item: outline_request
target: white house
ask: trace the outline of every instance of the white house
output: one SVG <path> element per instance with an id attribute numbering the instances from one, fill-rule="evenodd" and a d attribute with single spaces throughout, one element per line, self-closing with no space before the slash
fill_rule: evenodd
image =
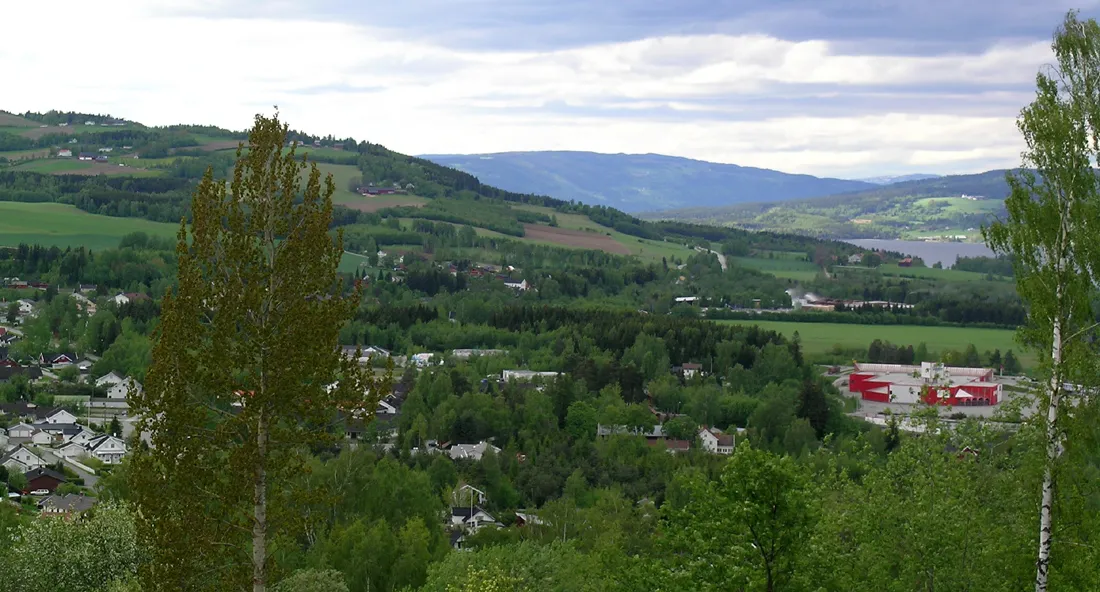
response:
<path id="1" fill-rule="evenodd" d="M 107 399 L 126 399 L 132 386 L 135 392 L 142 393 L 142 385 L 138 382 L 130 377 L 126 377 L 122 381 L 112 385 L 107 390 Z"/>
<path id="2" fill-rule="evenodd" d="M 49 446 L 54 444 L 57 439 L 55 434 L 39 429 L 32 434 L 31 441 L 34 444 L 40 446 Z"/>
<path id="3" fill-rule="evenodd" d="M 70 441 L 55 450 L 55 453 L 67 460 L 76 460 L 89 455 L 89 453 L 85 446 L 74 441 Z"/>
<path id="4" fill-rule="evenodd" d="M 453 507 L 451 514 L 451 525 L 471 533 L 475 533 L 481 528 L 487 525 L 497 524 L 495 518 L 479 507 L 475 506 L 468 506 L 464 507 Z"/>
<path id="5" fill-rule="evenodd" d="M 35 305 L 34 301 L 29 300 L 25 299 L 18 299 L 19 310 L 18 315 L 23 316 L 33 313 Z"/>
<path id="6" fill-rule="evenodd" d="M 397 414 L 397 410 L 395 406 L 392 405 L 385 400 L 379 400 L 377 408 L 375 414 L 376 416 L 381 415 L 393 415 Z"/>
<path id="7" fill-rule="evenodd" d="M 344 356 L 350 359 L 354 359 L 360 364 L 369 364 L 372 358 L 381 360 L 390 357 L 391 353 L 387 350 L 376 346 L 343 346 L 342 351 Z M 357 350 L 359 350 L 359 355 L 356 357 Z"/>
<path id="8" fill-rule="evenodd" d="M 848 264 L 858 264 L 862 262 L 863 255 L 860 253 L 859 253 L 848 256 Z"/>
<path id="9" fill-rule="evenodd" d="M 94 432 L 87 429 L 83 429 L 71 438 L 70 442 L 81 446 L 82 448 L 86 448 L 87 444 L 99 436 Z"/>
<path id="10" fill-rule="evenodd" d="M 75 415 L 64 409 L 58 409 L 46 415 L 44 419 L 44 423 L 51 424 L 73 424 L 77 423 L 78 419 Z"/>
<path id="11" fill-rule="evenodd" d="M 476 444 L 456 444 L 451 446 L 448 452 L 452 459 L 456 460 L 463 459 L 471 459 L 475 461 L 480 461 L 486 451 L 490 449 L 495 453 L 499 454 L 501 449 L 483 441 Z"/>
<path id="12" fill-rule="evenodd" d="M 731 434 L 725 434 L 718 430 L 711 428 L 702 428 L 699 432 L 699 438 L 704 450 L 712 453 L 728 455 L 733 453 L 735 445 L 735 437 Z"/>
<path id="13" fill-rule="evenodd" d="M 102 435 L 89 442 L 87 447 L 89 454 L 106 464 L 118 464 L 126 454 L 127 450 L 124 442 L 120 439 L 116 437 L 108 435 Z"/>
<path id="14" fill-rule="evenodd" d="M 127 295 L 123 293 L 119 293 L 113 297 L 114 303 L 118 306 L 122 306 L 129 303 L 131 299 Z"/>
<path id="15" fill-rule="evenodd" d="M 506 287 L 522 291 L 527 291 L 531 287 L 525 279 L 520 282 L 505 282 L 504 284 Z"/>
<path id="16" fill-rule="evenodd" d="M 96 379 L 95 387 L 100 388 L 106 388 L 121 383 L 124 379 L 122 376 L 113 371 Z"/>
<path id="17" fill-rule="evenodd" d="M 71 150 L 66 148 L 67 149 L 59 149 L 57 153 L 58 158 L 59 157 L 72 157 L 72 152 Z"/>
<path id="18" fill-rule="evenodd" d="M 24 472 L 45 466 L 47 464 L 41 457 L 21 445 L 4 456 L 0 457 L 0 465 L 7 467 L 10 470 L 18 470 Z"/>
<path id="19" fill-rule="evenodd" d="M 410 359 L 416 366 L 420 367 L 424 367 L 432 364 L 436 355 L 435 353 L 420 353 L 412 355 Z"/>
<path id="20" fill-rule="evenodd" d="M 526 370 L 503 370 L 501 378 L 505 383 L 512 380 L 521 381 L 529 381 L 535 378 L 555 378 L 560 376 L 561 372 L 542 372 Z"/>

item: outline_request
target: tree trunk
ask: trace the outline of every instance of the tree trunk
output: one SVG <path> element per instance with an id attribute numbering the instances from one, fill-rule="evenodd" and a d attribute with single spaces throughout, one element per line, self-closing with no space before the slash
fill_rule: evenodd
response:
<path id="1" fill-rule="evenodd" d="M 253 548 L 252 558 L 253 568 L 253 592 L 266 592 L 266 536 L 267 532 L 266 497 L 266 473 L 264 465 L 264 460 L 266 456 L 267 436 L 266 420 L 261 411 L 257 426 L 257 455 L 260 460 L 257 465 L 254 486 Z"/>
<path id="2" fill-rule="evenodd" d="M 1056 289 L 1056 314 L 1053 320 L 1051 362 L 1052 368 L 1047 416 L 1047 451 L 1042 490 L 1040 510 L 1040 525 L 1035 592 L 1047 592 L 1048 576 L 1052 543 L 1053 466 L 1058 454 L 1059 446 L 1057 428 L 1058 411 L 1062 389 L 1061 376 L 1063 345 L 1061 307 L 1063 287 L 1060 282 Z"/>

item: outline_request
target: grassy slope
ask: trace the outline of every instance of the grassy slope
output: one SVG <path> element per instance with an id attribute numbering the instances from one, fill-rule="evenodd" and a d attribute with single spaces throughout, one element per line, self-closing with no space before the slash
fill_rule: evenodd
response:
<path id="1" fill-rule="evenodd" d="M 14 246 L 23 242 L 62 247 L 73 246 L 83 246 L 97 250 L 116 247 L 121 237 L 127 234 L 139 231 L 158 236 L 172 238 L 179 228 L 174 224 L 161 223 L 135 218 L 119 218 L 91 214 L 65 204 L 39 203 L 0 202 L 0 246 Z"/>
<path id="2" fill-rule="evenodd" d="M 750 325 L 758 325 L 764 329 L 777 331 L 789 337 L 797 330 L 804 350 L 810 354 L 827 352 L 838 344 L 847 348 L 865 348 L 876 338 L 896 344 L 917 346 L 921 342 L 925 343 L 931 353 L 950 349 L 963 351 L 970 342 L 982 353 L 988 350 L 1000 349 L 1002 354 L 1011 348 L 1025 366 L 1032 366 L 1036 362 L 1034 355 L 1026 352 L 1014 340 L 1014 331 L 1006 329 L 991 329 L 892 325 L 888 326 L 770 321 L 735 320 L 717 322 Z"/>
<path id="3" fill-rule="evenodd" d="M 663 257 L 671 260 L 678 257 L 684 261 L 695 252 L 685 246 L 675 243 L 642 239 L 624 234 L 596 223 L 586 216 L 575 214 L 563 214 L 546 207 L 522 205 L 513 207 L 518 209 L 541 213 L 556 217 L 560 227 L 568 229 L 590 231 L 602 234 L 609 234 L 615 240 L 629 249 L 632 254 L 645 261 L 652 261 L 659 262 Z M 564 246 L 557 243 L 552 243 L 556 246 Z"/>

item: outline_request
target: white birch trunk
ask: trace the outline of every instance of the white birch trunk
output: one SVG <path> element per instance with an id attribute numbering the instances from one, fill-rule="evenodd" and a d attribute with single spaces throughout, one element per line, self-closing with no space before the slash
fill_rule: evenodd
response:
<path id="1" fill-rule="evenodd" d="M 1064 257 L 1059 260 L 1057 278 L 1055 309 L 1052 327 L 1051 368 L 1046 433 L 1046 459 L 1041 493 L 1039 543 L 1035 588 L 1035 592 L 1047 592 L 1051 552 L 1053 539 L 1052 534 L 1053 476 L 1053 466 L 1059 454 L 1060 443 L 1058 438 L 1057 423 L 1062 387 L 1063 329 L 1063 304 L 1064 288 L 1061 278 L 1067 262 Z M 1063 237 L 1065 227 L 1063 222 Z"/>

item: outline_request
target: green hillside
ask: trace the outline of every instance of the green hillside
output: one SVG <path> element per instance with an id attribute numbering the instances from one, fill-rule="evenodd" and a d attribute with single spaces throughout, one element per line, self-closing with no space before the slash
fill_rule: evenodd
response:
<path id="1" fill-rule="evenodd" d="M 918 238 L 962 235 L 972 240 L 978 239 L 978 229 L 993 216 L 1003 213 L 1003 199 L 1009 194 L 1004 170 L 997 170 L 974 175 L 959 175 L 895 183 L 864 191 L 803 200 L 747 204 L 723 208 L 693 208 L 641 215 L 647 219 L 667 219 L 728 226 L 752 230 L 791 231 L 811 236 L 853 238 Z"/>

